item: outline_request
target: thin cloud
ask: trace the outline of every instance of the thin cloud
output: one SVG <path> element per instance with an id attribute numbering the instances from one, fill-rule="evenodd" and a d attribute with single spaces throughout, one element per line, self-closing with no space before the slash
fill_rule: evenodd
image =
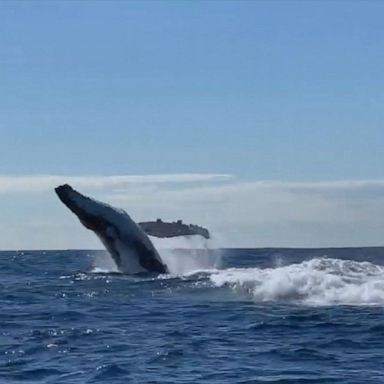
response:
<path id="1" fill-rule="evenodd" d="M 41 192 L 49 190 L 60 184 L 67 183 L 79 188 L 95 189 L 112 188 L 110 189 L 123 188 L 126 186 L 141 184 L 176 184 L 206 182 L 213 182 L 229 180 L 232 176 L 224 174 L 166 174 L 162 175 L 125 175 L 103 176 L 95 176 L 91 175 L 79 176 L 50 175 L 14 176 L 0 176 L 0 193 L 25 192 Z"/>
<path id="2" fill-rule="evenodd" d="M 312 182 L 253 181 L 243 181 L 227 175 L 205 174 L 182 174 L 178 175 L 120 176 L 44 176 L 0 177 L 0 189 L 3 193 L 3 215 L 0 221 L 2 236 L 0 248 L 85 248 L 98 246 L 97 239 L 86 231 L 79 231 L 79 225 L 71 213 L 60 204 L 52 191 L 53 186 L 67 182 L 91 196 L 124 209 L 137 221 L 161 218 L 168 220 L 182 219 L 186 222 L 199 224 L 208 227 L 220 246 L 227 247 L 283 246 L 302 247 L 382 245 L 384 232 L 384 180 L 351 180 Z"/>
<path id="3" fill-rule="evenodd" d="M 165 184 L 155 190 L 141 191 L 127 191 L 106 196 L 111 203 L 134 213 L 139 218 L 149 218 L 154 215 L 171 219 L 180 218 L 208 226 L 213 234 L 219 234 L 224 246 L 303 246 L 307 247 L 365 245 L 376 245 L 384 243 L 381 239 L 384 232 L 384 180 L 316 182 L 292 182 L 266 181 L 244 182 L 233 179 L 225 183 L 187 186 L 176 189 Z"/>

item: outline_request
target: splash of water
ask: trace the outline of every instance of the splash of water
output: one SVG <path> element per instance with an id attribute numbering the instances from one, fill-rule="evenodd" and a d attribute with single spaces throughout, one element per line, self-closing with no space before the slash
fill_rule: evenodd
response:
<path id="1" fill-rule="evenodd" d="M 207 254 L 207 250 L 195 249 L 186 250 L 170 249 L 162 249 L 160 252 L 162 258 L 168 266 L 169 270 L 172 275 L 188 275 L 203 271 L 207 272 L 214 271 L 221 266 L 221 254 L 220 250 L 212 250 Z"/>
<path id="2" fill-rule="evenodd" d="M 104 252 L 99 254 L 94 258 L 93 263 L 93 268 L 92 272 L 95 273 L 118 273 L 119 271 L 114 261 L 108 252 Z"/>
<path id="3" fill-rule="evenodd" d="M 214 248 L 215 245 L 213 240 L 208 240 L 200 236 L 182 236 L 171 238 L 151 238 L 151 240 L 158 251 L 162 259 L 168 267 L 171 275 L 181 275 L 194 273 L 200 271 L 206 271 L 218 268 L 221 263 L 221 254 L 220 250 Z M 118 269 L 111 256 L 106 252 L 97 256 L 93 262 L 93 273 L 103 273 L 118 272 Z"/>
<path id="4" fill-rule="evenodd" d="M 178 237 L 165 239 L 152 239 L 163 260 L 167 265 L 171 274 L 180 275 L 190 274 L 201 271 L 206 271 L 218 268 L 221 263 L 221 254 L 220 250 L 214 248 L 214 240 L 208 240 L 200 236 L 182 236 Z"/>
<path id="5" fill-rule="evenodd" d="M 352 305 L 384 305 L 384 267 L 367 262 L 359 262 L 347 260 L 324 258 L 316 258 L 297 264 L 264 269 L 256 268 L 234 268 L 215 272 L 210 275 L 210 279 L 215 286 L 219 287 L 228 286 L 234 290 L 245 291 L 250 294 L 253 300 L 260 301 L 296 302 L 308 305 L 335 305 L 339 304 Z"/>

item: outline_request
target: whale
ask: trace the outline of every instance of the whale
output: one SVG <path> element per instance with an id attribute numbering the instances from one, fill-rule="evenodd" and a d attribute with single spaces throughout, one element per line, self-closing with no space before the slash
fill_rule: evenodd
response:
<path id="1" fill-rule="evenodd" d="M 67 184 L 63 184 L 55 188 L 56 193 L 61 202 L 75 214 L 84 227 L 94 232 L 101 241 L 113 259 L 119 271 L 124 274 L 157 273 L 169 273 L 167 265 L 163 261 L 148 236 L 131 218 L 124 210 L 113 207 L 105 203 L 96 200 L 80 193 Z"/>

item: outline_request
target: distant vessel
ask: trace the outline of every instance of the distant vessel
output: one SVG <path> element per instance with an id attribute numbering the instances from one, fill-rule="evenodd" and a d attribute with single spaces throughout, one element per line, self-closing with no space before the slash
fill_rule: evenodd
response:
<path id="1" fill-rule="evenodd" d="M 142 229 L 145 232 L 149 235 L 161 238 L 167 238 L 181 236 L 198 235 L 202 236 L 207 239 L 211 238 L 208 229 L 202 227 L 197 225 L 189 224 L 184 224 L 181 219 L 174 222 L 165 222 L 158 218 L 156 221 L 140 222 L 139 225 Z"/>

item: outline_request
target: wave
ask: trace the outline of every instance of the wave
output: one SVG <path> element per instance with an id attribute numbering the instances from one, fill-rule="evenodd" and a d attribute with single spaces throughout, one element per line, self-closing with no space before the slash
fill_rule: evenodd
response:
<path id="1" fill-rule="evenodd" d="M 228 287 L 236 292 L 247 295 L 256 302 L 268 302 L 291 303 L 316 306 L 337 305 L 377 305 L 384 306 L 384 267 L 370 262 L 362 262 L 323 257 L 318 257 L 295 264 L 283 265 L 280 259 L 273 268 L 239 268 L 219 269 L 222 265 L 222 255 L 219 249 L 215 250 L 209 248 L 207 243 L 201 244 L 201 249 L 196 249 L 196 239 L 183 238 L 176 241 L 166 240 L 169 247 L 159 248 L 160 255 L 169 268 L 170 275 L 158 277 L 162 279 L 178 276 L 190 276 L 203 272 L 203 276 L 215 287 Z M 94 260 L 94 266 L 93 273 L 114 273 L 118 271 L 111 257 L 106 253 L 97 256 Z M 175 249 L 179 244 L 183 244 L 183 249 Z"/>
<path id="2" fill-rule="evenodd" d="M 368 262 L 360 262 L 328 258 L 316 258 L 297 264 L 293 264 L 286 266 L 278 266 L 274 268 L 233 268 L 212 273 L 210 279 L 214 286 L 219 287 L 227 286 L 234 290 L 249 293 L 253 300 L 263 302 L 267 301 L 288 302 L 294 302 L 307 305 L 384 305 L 384 267 Z"/>

